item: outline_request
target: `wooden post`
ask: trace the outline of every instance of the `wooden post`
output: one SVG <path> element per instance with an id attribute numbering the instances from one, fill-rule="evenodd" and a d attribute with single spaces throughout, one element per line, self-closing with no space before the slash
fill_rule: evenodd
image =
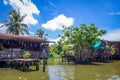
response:
<path id="1" fill-rule="evenodd" d="M 111 54 L 110 57 L 109 57 L 112 63 L 113 59 L 112 55 Z"/>
<path id="2" fill-rule="evenodd" d="M 1 52 L 0 54 L 0 61 L 1 59 Z"/>
<path id="3" fill-rule="evenodd" d="M 43 57 L 43 72 L 45 72 L 45 57 Z"/>
<path id="4" fill-rule="evenodd" d="M 43 48 L 43 72 L 45 72 L 45 50 Z"/>
<path id="5" fill-rule="evenodd" d="M 70 57 L 71 56 L 67 56 L 67 61 L 69 65 Z"/>
<path id="6" fill-rule="evenodd" d="M 36 70 L 39 70 L 39 66 L 38 61 L 34 62 L 36 63 Z"/>
<path id="7" fill-rule="evenodd" d="M 13 59 L 13 49 L 11 48 L 10 47 L 11 59 Z"/>
<path id="8" fill-rule="evenodd" d="M 23 66 L 22 71 L 25 71 L 25 61 L 23 61 L 23 65 L 22 68 Z"/>
<path id="9" fill-rule="evenodd" d="M 10 63 L 11 70 L 12 69 L 14 68 L 14 60 L 11 60 Z"/>

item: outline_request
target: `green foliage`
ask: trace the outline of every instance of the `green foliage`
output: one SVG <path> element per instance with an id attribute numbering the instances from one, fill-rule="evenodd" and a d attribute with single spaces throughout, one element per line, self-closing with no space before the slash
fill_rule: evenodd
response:
<path id="1" fill-rule="evenodd" d="M 22 16 L 20 15 L 20 11 L 13 10 L 8 13 L 9 17 L 9 19 L 7 20 L 2 21 L 5 23 L 5 24 L 0 27 L 5 27 L 3 26 L 7 27 L 7 33 L 18 35 L 22 34 L 23 36 L 26 32 L 26 34 L 29 34 L 28 30 L 28 26 L 27 25 L 23 23 L 23 21 L 26 16 L 27 15 Z"/>
<path id="2" fill-rule="evenodd" d="M 62 27 L 64 28 L 62 32 L 63 32 L 63 36 L 61 36 L 61 40 L 63 44 L 64 43 L 62 46 L 63 50 L 69 50 L 67 49 L 66 48 L 64 44 L 69 45 L 73 45 L 73 48 L 75 52 L 79 54 L 83 54 L 84 52 L 89 50 L 91 45 L 92 44 L 96 41 L 101 40 L 97 37 L 99 37 L 106 33 L 106 31 L 104 30 L 98 30 L 98 28 L 93 24 L 92 24 L 88 26 L 85 24 L 81 24 L 80 27 Z"/>
<path id="3" fill-rule="evenodd" d="M 44 30 L 40 29 L 39 28 L 36 32 L 36 36 L 37 34 L 40 38 L 44 38 L 46 41 L 47 39 L 48 34 L 45 34 Z"/>
<path id="4" fill-rule="evenodd" d="M 56 44 L 52 44 L 54 45 L 49 46 L 49 56 L 52 57 L 56 57 L 54 56 L 58 55 L 58 48 L 57 50 L 58 45 Z"/>
<path id="5" fill-rule="evenodd" d="M 36 33 L 39 37 L 43 38 L 44 32 L 42 29 L 38 29 L 36 32 Z"/>
<path id="6" fill-rule="evenodd" d="M 49 47 L 49 51 L 50 57 L 54 57 L 58 55 L 62 55 L 66 52 L 68 51 L 69 47 L 69 46 L 63 43 L 59 42 L 59 44 L 54 44 L 50 46 Z"/>
<path id="7" fill-rule="evenodd" d="M 30 54 L 30 52 L 29 51 L 25 51 L 23 55 L 24 58 L 29 58 Z"/>
<path id="8" fill-rule="evenodd" d="M 105 50 L 108 50 L 106 51 L 113 55 L 115 54 L 115 50 L 114 46 L 111 46 L 107 44 L 105 46 Z"/>
<path id="9" fill-rule="evenodd" d="M 89 26 L 88 26 L 85 24 L 81 24 L 80 27 L 70 27 L 64 28 L 63 32 L 64 36 L 63 38 L 62 36 L 62 40 L 64 40 L 66 38 L 69 40 L 65 41 L 66 43 L 71 44 L 72 43 L 81 44 L 82 47 L 84 43 L 85 47 L 90 47 L 90 44 L 94 43 L 97 39 L 98 41 L 98 37 L 102 35 L 107 31 L 103 30 L 98 30 L 96 26 L 93 24 L 92 24 Z"/>
<path id="10" fill-rule="evenodd" d="M 69 49 L 68 45 L 64 44 L 63 44 L 62 48 L 63 52 L 67 52 Z"/>
<path id="11" fill-rule="evenodd" d="M 113 56 L 115 53 L 115 49 L 112 45 L 111 48 L 111 52 Z"/>
<path id="12" fill-rule="evenodd" d="M 59 65 L 61 61 L 61 59 L 59 55 L 58 55 L 53 58 L 49 58 L 48 61 L 48 65 Z"/>
<path id="13" fill-rule="evenodd" d="M 62 50 L 62 43 L 60 41 L 57 46 L 57 54 L 60 54 Z"/>

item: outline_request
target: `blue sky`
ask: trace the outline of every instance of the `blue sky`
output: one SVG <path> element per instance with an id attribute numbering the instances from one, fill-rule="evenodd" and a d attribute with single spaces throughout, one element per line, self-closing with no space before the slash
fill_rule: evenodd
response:
<path id="1" fill-rule="evenodd" d="M 44 30 L 48 35 L 48 38 L 51 40 L 58 40 L 58 34 L 61 34 L 61 30 L 62 30 L 61 26 L 63 25 L 68 26 L 74 26 L 79 27 L 79 25 L 84 23 L 88 25 L 89 25 L 92 23 L 94 23 L 99 29 L 103 29 L 107 30 L 107 34 L 103 36 L 102 35 L 102 39 L 111 40 L 120 40 L 120 4 L 120 0 L 0 0 L 0 25 L 3 25 L 2 20 L 8 19 L 8 15 L 7 14 L 10 10 L 15 9 L 19 9 L 21 13 L 21 15 L 23 15 L 27 14 L 27 16 L 23 22 L 25 22 L 29 27 L 30 35 L 34 36 L 36 32 L 36 30 L 40 28 Z M 4 33 L 6 28 L 0 28 L 0 32 L 3 33 Z"/>

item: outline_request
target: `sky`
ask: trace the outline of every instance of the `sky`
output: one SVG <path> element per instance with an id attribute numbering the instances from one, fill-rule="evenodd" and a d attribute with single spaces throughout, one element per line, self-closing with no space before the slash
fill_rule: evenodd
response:
<path id="1" fill-rule="evenodd" d="M 120 0 L 0 0 L 0 25 L 3 25 L 2 21 L 8 19 L 9 19 L 8 14 L 8 12 L 14 9 L 17 10 L 19 9 L 21 13 L 21 15 L 27 15 L 24 20 L 23 23 L 27 24 L 30 34 L 30 36 L 35 36 L 36 34 L 36 30 L 38 29 L 42 29 L 49 36 L 47 36 L 49 40 L 55 41 L 59 40 L 58 35 L 62 35 L 62 27 L 63 25 L 68 27 L 71 26 L 79 27 L 81 23 L 82 24 L 86 24 L 89 25 L 92 23 L 94 23 L 98 28 L 99 29 L 104 29 L 108 32 L 100 38 L 107 40 L 116 41 L 120 40 Z M 0 28 L 0 33 L 5 33 L 5 31 L 7 27 L 2 27 L 4 28 Z"/>

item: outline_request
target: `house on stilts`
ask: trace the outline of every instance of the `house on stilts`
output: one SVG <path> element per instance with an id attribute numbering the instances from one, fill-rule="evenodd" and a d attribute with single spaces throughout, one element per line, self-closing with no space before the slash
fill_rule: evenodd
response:
<path id="1" fill-rule="evenodd" d="M 13 62 L 17 60 L 18 60 L 18 62 L 22 61 L 22 59 L 24 63 L 25 62 L 24 59 L 23 54 L 24 56 L 25 51 L 29 51 L 30 55 L 29 54 L 29 59 L 26 59 L 26 62 L 34 61 L 37 62 L 42 59 L 43 59 L 43 56 L 46 60 L 48 58 L 49 54 L 49 45 L 50 41 L 47 41 L 43 38 L 41 38 L 37 36 L 21 36 L 10 34 L 6 34 L 0 33 L 0 66 L 4 67 L 7 63 L 11 61 Z M 24 67 L 26 64 L 23 65 L 23 66 Z M 44 55 L 43 53 L 44 50 Z"/>

